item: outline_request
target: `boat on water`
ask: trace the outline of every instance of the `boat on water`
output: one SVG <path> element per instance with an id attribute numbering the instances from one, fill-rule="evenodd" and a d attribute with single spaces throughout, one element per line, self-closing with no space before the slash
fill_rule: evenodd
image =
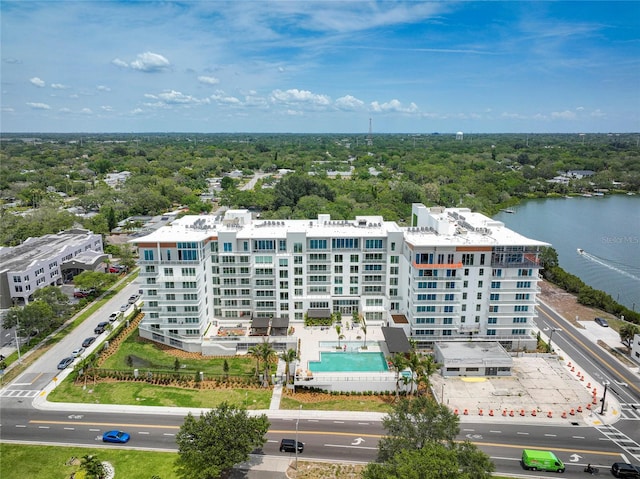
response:
<path id="1" fill-rule="evenodd" d="M 581 255 L 584 254 L 584 249 L 580 248 L 577 248 L 577 253 Z"/>
<path id="2" fill-rule="evenodd" d="M 500 211 L 506 212 L 504 213 L 514 214 L 515 212 L 515 210 L 513 209 L 503 209 Z"/>

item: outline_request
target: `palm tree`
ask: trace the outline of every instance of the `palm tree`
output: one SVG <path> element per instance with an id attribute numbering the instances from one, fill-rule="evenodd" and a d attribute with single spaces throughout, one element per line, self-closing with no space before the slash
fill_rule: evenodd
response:
<path id="1" fill-rule="evenodd" d="M 364 337 L 364 342 L 363 349 L 367 349 L 366 342 L 367 328 L 365 323 L 364 320 L 361 326 L 361 329 L 363 333 Z"/>
<path id="2" fill-rule="evenodd" d="M 421 382 L 424 382 L 427 390 L 429 390 L 430 386 L 430 376 L 434 374 L 436 371 L 442 367 L 442 364 L 437 363 L 433 355 L 429 354 L 423 358 L 422 363 L 422 377 L 420 378 Z"/>
<path id="3" fill-rule="evenodd" d="M 344 337 L 345 336 L 341 335 L 341 325 L 339 324 L 338 323 L 335 327 L 336 332 L 338 336 L 338 348 L 340 348 L 340 342 Z"/>
<path id="4" fill-rule="evenodd" d="M 260 358 L 264 364 L 262 386 L 266 388 L 269 384 L 269 378 L 270 362 L 272 358 L 276 355 L 276 351 L 275 351 L 270 343 L 266 339 L 258 345 L 258 353 Z"/>
<path id="5" fill-rule="evenodd" d="M 96 456 L 92 455 L 86 455 L 82 457 L 81 468 L 86 474 L 86 478 L 97 479 L 103 479 L 106 473 L 105 469 L 102 463 Z"/>
<path id="6" fill-rule="evenodd" d="M 290 379 L 290 363 L 298 359 L 298 355 L 296 349 L 290 348 L 286 351 L 280 354 L 280 358 L 285 361 L 286 365 L 285 372 L 286 381 L 285 384 L 288 384 Z"/>
<path id="7" fill-rule="evenodd" d="M 251 346 L 248 350 L 248 354 L 256 358 L 256 369 L 255 374 L 256 378 L 259 376 L 260 360 L 259 344 L 258 344 Z"/>
<path id="8" fill-rule="evenodd" d="M 396 399 L 400 398 L 399 397 L 400 372 L 405 369 L 407 362 L 406 358 L 404 353 L 396 352 L 388 359 L 391 363 L 395 371 L 396 375 Z"/>
<path id="9" fill-rule="evenodd" d="M 409 355 L 407 362 L 407 366 L 411 369 L 412 373 L 411 380 L 411 387 L 410 394 L 414 394 L 414 384 L 418 383 L 421 379 L 424 374 L 424 357 L 416 352 L 415 350 L 412 350 Z"/>

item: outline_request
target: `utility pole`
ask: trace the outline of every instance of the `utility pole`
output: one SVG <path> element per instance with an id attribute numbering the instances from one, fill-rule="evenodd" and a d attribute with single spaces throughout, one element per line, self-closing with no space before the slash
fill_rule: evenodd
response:
<path id="1" fill-rule="evenodd" d="M 605 402 L 607 391 L 607 390 L 609 383 L 608 381 L 604 381 L 603 383 L 604 387 L 603 398 L 602 396 L 601 403 L 602 403 L 601 406 L 600 415 L 603 415 L 604 413 L 605 406 Z"/>

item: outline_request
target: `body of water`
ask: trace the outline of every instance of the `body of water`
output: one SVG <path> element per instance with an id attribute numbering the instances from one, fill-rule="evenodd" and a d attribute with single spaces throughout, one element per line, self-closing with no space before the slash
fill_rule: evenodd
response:
<path id="1" fill-rule="evenodd" d="M 580 197 L 527 200 L 515 208 L 513 214 L 502 212 L 494 217 L 508 227 L 525 236 L 550 243 L 557 250 L 560 266 L 566 271 L 579 277 L 587 284 L 596 289 L 607 292 L 619 303 L 637 311 L 640 307 L 640 196 L 613 195 L 602 197 Z M 583 254 L 578 254 L 578 249 L 583 250 Z"/>
<path id="2" fill-rule="evenodd" d="M 379 352 L 358 352 L 354 353 L 346 352 L 320 352 L 320 361 L 309 361 L 309 369 L 313 372 L 374 372 L 387 371 L 388 367 L 383 353 Z"/>

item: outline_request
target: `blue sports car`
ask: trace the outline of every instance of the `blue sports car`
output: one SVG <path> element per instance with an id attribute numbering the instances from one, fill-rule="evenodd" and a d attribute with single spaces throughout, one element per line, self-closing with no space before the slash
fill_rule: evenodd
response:
<path id="1" fill-rule="evenodd" d="M 125 432 L 117 430 L 111 430 L 113 431 L 108 431 L 104 433 L 102 438 L 103 442 L 118 443 L 127 443 L 130 438 L 129 434 Z"/>

